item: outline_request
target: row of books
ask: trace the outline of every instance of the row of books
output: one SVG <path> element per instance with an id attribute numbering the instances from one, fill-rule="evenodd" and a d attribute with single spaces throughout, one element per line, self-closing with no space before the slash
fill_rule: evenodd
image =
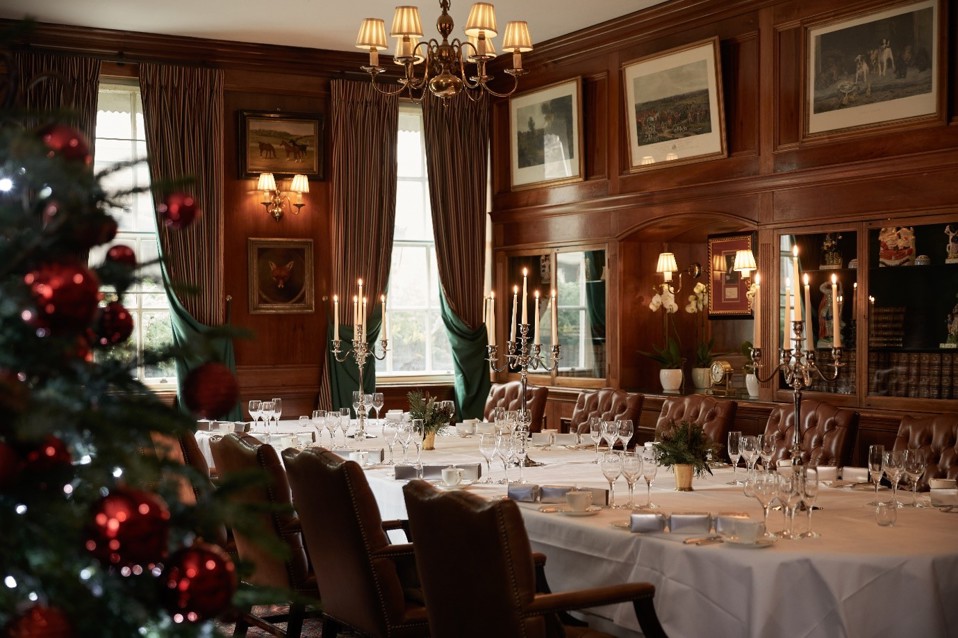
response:
<path id="1" fill-rule="evenodd" d="M 944 399 L 958 398 L 958 351 L 924 352 L 869 351 L 869 394 L 880 396 Z"/>

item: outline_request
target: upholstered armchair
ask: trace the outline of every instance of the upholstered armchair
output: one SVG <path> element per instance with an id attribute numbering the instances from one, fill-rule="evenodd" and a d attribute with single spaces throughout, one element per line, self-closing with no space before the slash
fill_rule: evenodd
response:
<path id="1" fill-rule="evenodd" d="M 484 418 L 489 422 L 492 418 L 492 410 L 497 407 L 503 407 L 509 410 L 519 410 L 521 406 L 521 385 L 519 381 L 511 381 L 501 384 L 495 383 L 491 386 L 484 410 Z M 548 387 L 541 386 L 537 387 L 527 385 L 527 405 L 531 415 L 531 420 L 530 432 L 536 432 L 541 431 L 543 424 L 543 419 L 549 391 Z"/>
<path id="2" fill-rule="evenodd" d="M 832 466 L 842 466 L 849 462 L 851 449 L 857 434 L 859 414 L 853 410 L 837 407 L 825 402 L 812 399 L 804 399 L 801 404 L 801 426 L 800 431 L 803 462 L 811 465 Z M 780 459 L 789 458 L 794 434 L 794 406 L 790 404 L 780 404 L 771 410 L 763 436 L 772 438 L 776 442 L 774 454 L 771 459 L 772 464 L 777 463 Z"/>
<path id="3" fill-rule="evenodd" d="M 490 501 L 465 491 L 442 492 L 425 481 L 414 479 L 403 488 L 414 544 L 415 554 L 433 638 L 471 638 L 506 637 L 547 638 L 563 636 L 588 636 L 597 638 L 606 635 L 584 627 L 561 626 L 557 617 L 558 612 L 626 602 L 632 602 L 644 635 L 649 638 L 665 636 L 653 606 L 654 587 L 648 583 L 631 583 L 560 593 L 537 593 L 531 547 L 518 506 L 514 501 L 497 499 Z M 468 549 L 450 556 L 448 541 L 450 530 L 455 530 L 456 545 Z"/>
<path id="4" fill-rule="evenodd" d="M 596 416 L 605 421 L 620 419 L 629 419 L 633 421 L 637 431 L 644 395 L 608 388 L 603 388 L 598 390 L 584 391 L 579 393 L 569 425 L 569 431 L 587 435 L 589 428 L 589 421 L 591 417 Z M 634 445 L 634 438 L 629 447 Z"/>
<path id="5" fill-rule="evenodd" d="M 386 528 L 399 529 L 398 523 L 382 521 L 376 500 L 359 465 L 322 448 L 314 447 L 300 452 L 290 448 L 283 452 L 294 502 L 300 515 L 307 546 L 316 569 L 316 579 L 323 602 L 323 638 L 335 638 L 341 627 L 346 626 L 367 637 L 374 638 L 429 636 L 429 627 L 417 578 L 412 544 L 390 544 Z M 449 536 L 442 540 L 442 547 L 448 547 Z M 454 529 L 444 525 L 446 531 Z"/>
<path id="6" fill-rule="evenodd" d="M 926 470 L 919 482 L 919 490 L 928 490 L 928 478 L 958 478 L 958 413 L 953 412 L 919 417 L 908 415 L 903 416 L 899 427 L 898 434 L 893 447 L 896 451 L 911 448 L 918 448 L 925 452 Z"/>
<path id="7" fill-rule="evenodd" d="M 657 435 L 665 428 L 670 427 L 673 422 L 677 424 L 684 420 L 702 426 L 706 434 L 712 441 L 724 448 L 726 444 L 727 432 L 734 421 L 737 404 L 734 400 L 718 399 L 709 395 L 697 394 L 667 398 L 664 402 L 657 420 L 655 430 Z"/>
<path id="8" fill-rule="evenodd" d="M 231 474 L 260 470 L 266 473 L 268 480 L 238 490 L 235 497 L 238 502 L 267 506 L 260 509 L 258 525 L 233 530 L 234 541 L 239 558 L 252 564 L 253 572 L 243 581 L 250 585 L 288 589 L 302 596 L 290 603 L 288 615 L 257 617 L 246 611 L 237 622 L 234 636 L 244 636 L 248 625 L 254 625 L 273 635 L 294 638 L 300 634 L 306 613 L 305 598 L 319 604 L 315 577 L 312 572 L 304 544 L 299 519 L 293 509 L 290 488 L 284 468 L 274 448 L 249 435 L 232 433 L 211 440 L 211 449 L 215 464 L 224 480 Z M 256 529 L 261 535 L 265 529 L 272 537 L 272 544 L 283 544 L 287 556 L 278 555 L 275 548 L 267 546 L 259 537 L 247 535 L 246 529 Z M 285 634 L 273 622 L 288 621 Z"/>

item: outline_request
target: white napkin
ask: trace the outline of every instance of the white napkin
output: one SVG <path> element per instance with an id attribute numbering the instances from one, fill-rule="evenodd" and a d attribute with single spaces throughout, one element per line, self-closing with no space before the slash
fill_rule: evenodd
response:
<path id="1" fill-rule="evenodd" d="M 958 490 L 954 489 L 930 489 L 931 504 L 936 507 L 953 506 L 951 507 L 958 506 Z"/>
<path id="2" fill-rule="evenodd" d="M 820 466 L 817 468 L 818 472 L 818 477 L 820 481 L 833 481 L 837 479 L 838 473 L 838 468 L 834 466 Z"/>
<path id="3" fill-rule="evenodd" d="M 868 469 L 863 467 L 852 467 L 846 466 L 842 468 L 842 480 L 849 482 L 867 482 L 869 479 Z"/>

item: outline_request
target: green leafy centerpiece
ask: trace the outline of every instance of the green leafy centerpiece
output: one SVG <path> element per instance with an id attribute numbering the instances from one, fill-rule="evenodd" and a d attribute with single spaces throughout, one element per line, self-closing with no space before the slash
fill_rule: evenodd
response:
<path id="1" fill-rule="evenodd" d="M 434 449 L 435 435 L 441 427 L 450 423 L 454 417 L 454 410 L 449 402 L 439 401 L 427 392 L 415 390 L 407 394 L 409 406 L 410 419 L 421 419 L 423 423 L 422 435 L 424 444 L 422 449 L 429 450 Z"/>
<path id="2" fill-rule="evenodd" d="M 699 476 L 705 473 L 712 474 L 708 462 L 709 457 L 717 451 L 717 447 L 711 440 L 700 425 L 683 420 L 677 426 L 673 421 L 669 427 L 658 434 L 656 444 L 656 456 L 660 464 L 673 469 L 676 475 L 676 490 L 681 491 L 692 491 L 691 483 L 692 475 Z"/>

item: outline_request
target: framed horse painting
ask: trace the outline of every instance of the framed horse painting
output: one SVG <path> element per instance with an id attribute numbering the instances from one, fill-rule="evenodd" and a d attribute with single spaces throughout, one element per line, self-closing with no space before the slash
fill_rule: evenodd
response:
<path id="1" fill-rule="evenodd" d="M 241 111 L 239 131 L 240 175 L 247 178 L 254 178 L 264 172 L 271 172 L 277 177 L 291 177 L 296 174 L 303 174 L 310 178 L 323 179 L 323 114 Z"/>

